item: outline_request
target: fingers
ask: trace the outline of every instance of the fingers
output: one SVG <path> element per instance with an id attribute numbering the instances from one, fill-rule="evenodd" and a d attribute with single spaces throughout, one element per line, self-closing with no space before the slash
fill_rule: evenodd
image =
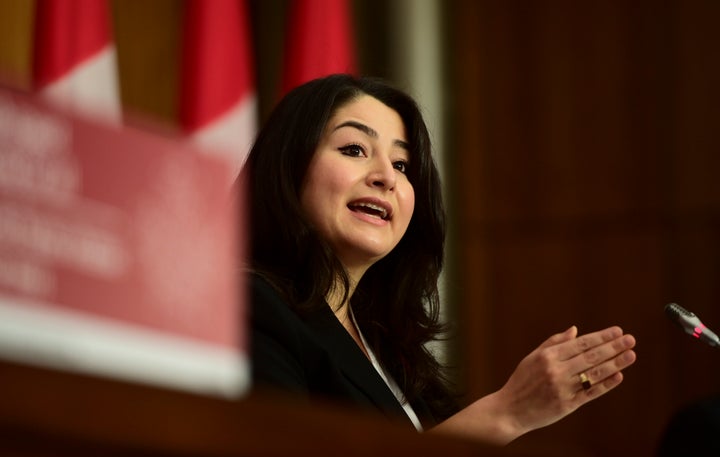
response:
<path id="1" fill-rule="evenodd" d="M 613 373 L 625 368 L 634 362 L 635 358 L 635 354 L 631 350 L 636 344 L 635 338 L 631 335 L 622 335 L 619 337 L 606 343 L 600 344 L 585 351 L 568 360 L 568 369 L 572 372 L 577 373 L 591 371 L 594 373 L 591 380 L 599 381 Z"/>
<path id="2" fill-rule="evenodd" d="M 603 395 L 618 386 L 623 381 L 624 377 L 622 373 L 618 371 L 611 376 L 606 378 L 599 382 L 591 385 L 590 389 L 584 389 L 580 387 L 575 396 L 576 405 L 577 407 Z"/>
<path id="3" fill-rule="evenodd" d="M 623 336 L 623 332 L 621 328 L 617 326 L 613 326 L 603 330 L 583 335 L 566 342 L 566 343 L 557 345 L 556 349 L 558 360 L 568 360 L 573 358 L 580 354 L 584 353 L 605 343 L 613 341 Z M 594 356 L 591 353 L 590 357 Z"/>
<path id="4" fill-rule="evenodd" d="M 575 339 L 577 336 L 578 331 L 577 327 L 573 325 L 562 333 L 555 334 L 542 343 L 538 348 L 543 348 L 552 346 L 568 341 Z"/>
<path id="5" fill-rule="evenodd" d="M 612 385 L 612 378 L 626 368 L 634 363 L 636 359 L 635 352 L 629 349 L 619 351 L 619 353 L 608 360 L 581 370 L 577 374 L 584 373 L 591 386 L 608 381 Z M 578 387 L 582 387 L 580 382 Z M 631 338 L 630 335 L 626 335 Z"/>
<path id="6" fill-rule="evenodd" d="M 554 356 L 561 362 L 568 377 L 571 391 L 583 403 L 604 394 L 619 384 L 623 378 L 621 371 L 634 363 L 636 359 L 636 353 L 632 350 L 636 343 L 635 339 L 632 335 L 624 334 L 620 327 L 614 326 L 602 330 L 566 340 L 544 350 L 555 352 Z M 591 387 L 587 389 L 583 388 L 581 374 L 585 375 Z"/>
<path id="7" fill-rule="evenodd" d="M 617 356 L 625 351 L 629 350 L 635 346 L 635 338 L 631 335 L 621 335 L 620 337 L 605 343 L 590 348 L 585 351 L 580 353 L 568 360 L 570 368 L 578 372 L 587 370 Z"/>

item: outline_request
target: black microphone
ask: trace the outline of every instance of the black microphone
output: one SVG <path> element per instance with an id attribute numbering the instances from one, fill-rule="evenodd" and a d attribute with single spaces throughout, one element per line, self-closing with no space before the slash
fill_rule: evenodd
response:
<path id="1" fill-rule="evenodd" d="M 687 310 L 675 303 L 670 303 L 665 306 L 665 312 L 667 316 L 682 328 L 688 334 L 703 341 L 711 346 L 720 348 L 720 338 L 713 332 L 705 326 L 695 314 Z"/>

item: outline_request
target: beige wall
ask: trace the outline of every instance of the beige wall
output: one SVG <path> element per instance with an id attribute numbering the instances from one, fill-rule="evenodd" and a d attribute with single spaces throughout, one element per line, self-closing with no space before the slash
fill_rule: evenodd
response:
<path id="1" fill-rule="evenodd" d="M 0 3 L 0 81 L 5 81 L 14 87 L 25 88 L 29 87 L 30 81 L 32 34 L 32 18 L 34 2 L 26 0 L 6 0 Z"/>

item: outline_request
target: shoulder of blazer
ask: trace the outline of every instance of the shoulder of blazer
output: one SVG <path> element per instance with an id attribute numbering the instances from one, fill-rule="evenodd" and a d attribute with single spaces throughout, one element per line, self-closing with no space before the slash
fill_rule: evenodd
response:
<path id="1" fill-rule="evenodd" d="M 265 279 L 253 274 L 248 277 L 249 301 L 251 369 L 254 385 L 269 385 L 292 391 L 301 392 L 306 391 L 308 386 L 306 355 L 316 352 L 307 347 L 313 339 L 307 328 L 274 288 Z"/>
<path id="2" fill-rule="evenodd" d="M 313 383 L 326 382 L 320 378 L 334 372 L 343 379 L 336 379 L 334 384 L 328 387 L 334 389 L 333 395 L 346 395 L 348 400 L 373 405 L 389 417 L 406 417 L 401 405 L 377 372 L 328 306 L 302 317 L 298 316 L 267 281 L 257 276 L 252 279 L 251 317 L 253 338 L 263 347 L 253 349 L 254 375 L 263 376 L 273 384 L 291 390 L 313 389 Z"/>

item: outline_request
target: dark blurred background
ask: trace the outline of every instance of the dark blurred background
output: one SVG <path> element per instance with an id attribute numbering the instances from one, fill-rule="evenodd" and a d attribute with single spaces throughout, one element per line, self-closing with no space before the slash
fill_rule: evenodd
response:
<path id="1" fill-rule="evenodd" d="M 652 456 L 670 416 L 685 405 L 720 393 L 720 352 L 686 336 L 663 315 L 665 303 L 676 302 L 697 314 L 711 328 L 720 329 L 720 188 L 715 177 L 720 170 L 720 143 L 717 132 L 720 121 L 720 3 L 714 0 L 618 1 L 355 0 L 353 8 L 359 72 L 393 80 L 416 95 L 427 111 L 443 171 L 450 214 L 450 254 L 443 288 L 449 317 L 456 325 L 457 335 L 447 349 L 447 360 L 460 368 L 458 378 L 469 400 L 500 388 L 518 362 L 547 337 L 574 324 L 584 333 L 616 324 L 636 336 L 638 359 L 619 388 L 555 425 L 520 438 L 520 444 L 557 455 L 590 456 Z M 181 0 L 114 1 L 113 10 L 123 103 L 127 110 L 172 126 L 176 117 Z M 250 1 L 261 120 L 277 100 L 287 0 Z M 17 87 L 28 87 L 30 1 L 5 1 L 0 14 L 0 61 Z"/>

